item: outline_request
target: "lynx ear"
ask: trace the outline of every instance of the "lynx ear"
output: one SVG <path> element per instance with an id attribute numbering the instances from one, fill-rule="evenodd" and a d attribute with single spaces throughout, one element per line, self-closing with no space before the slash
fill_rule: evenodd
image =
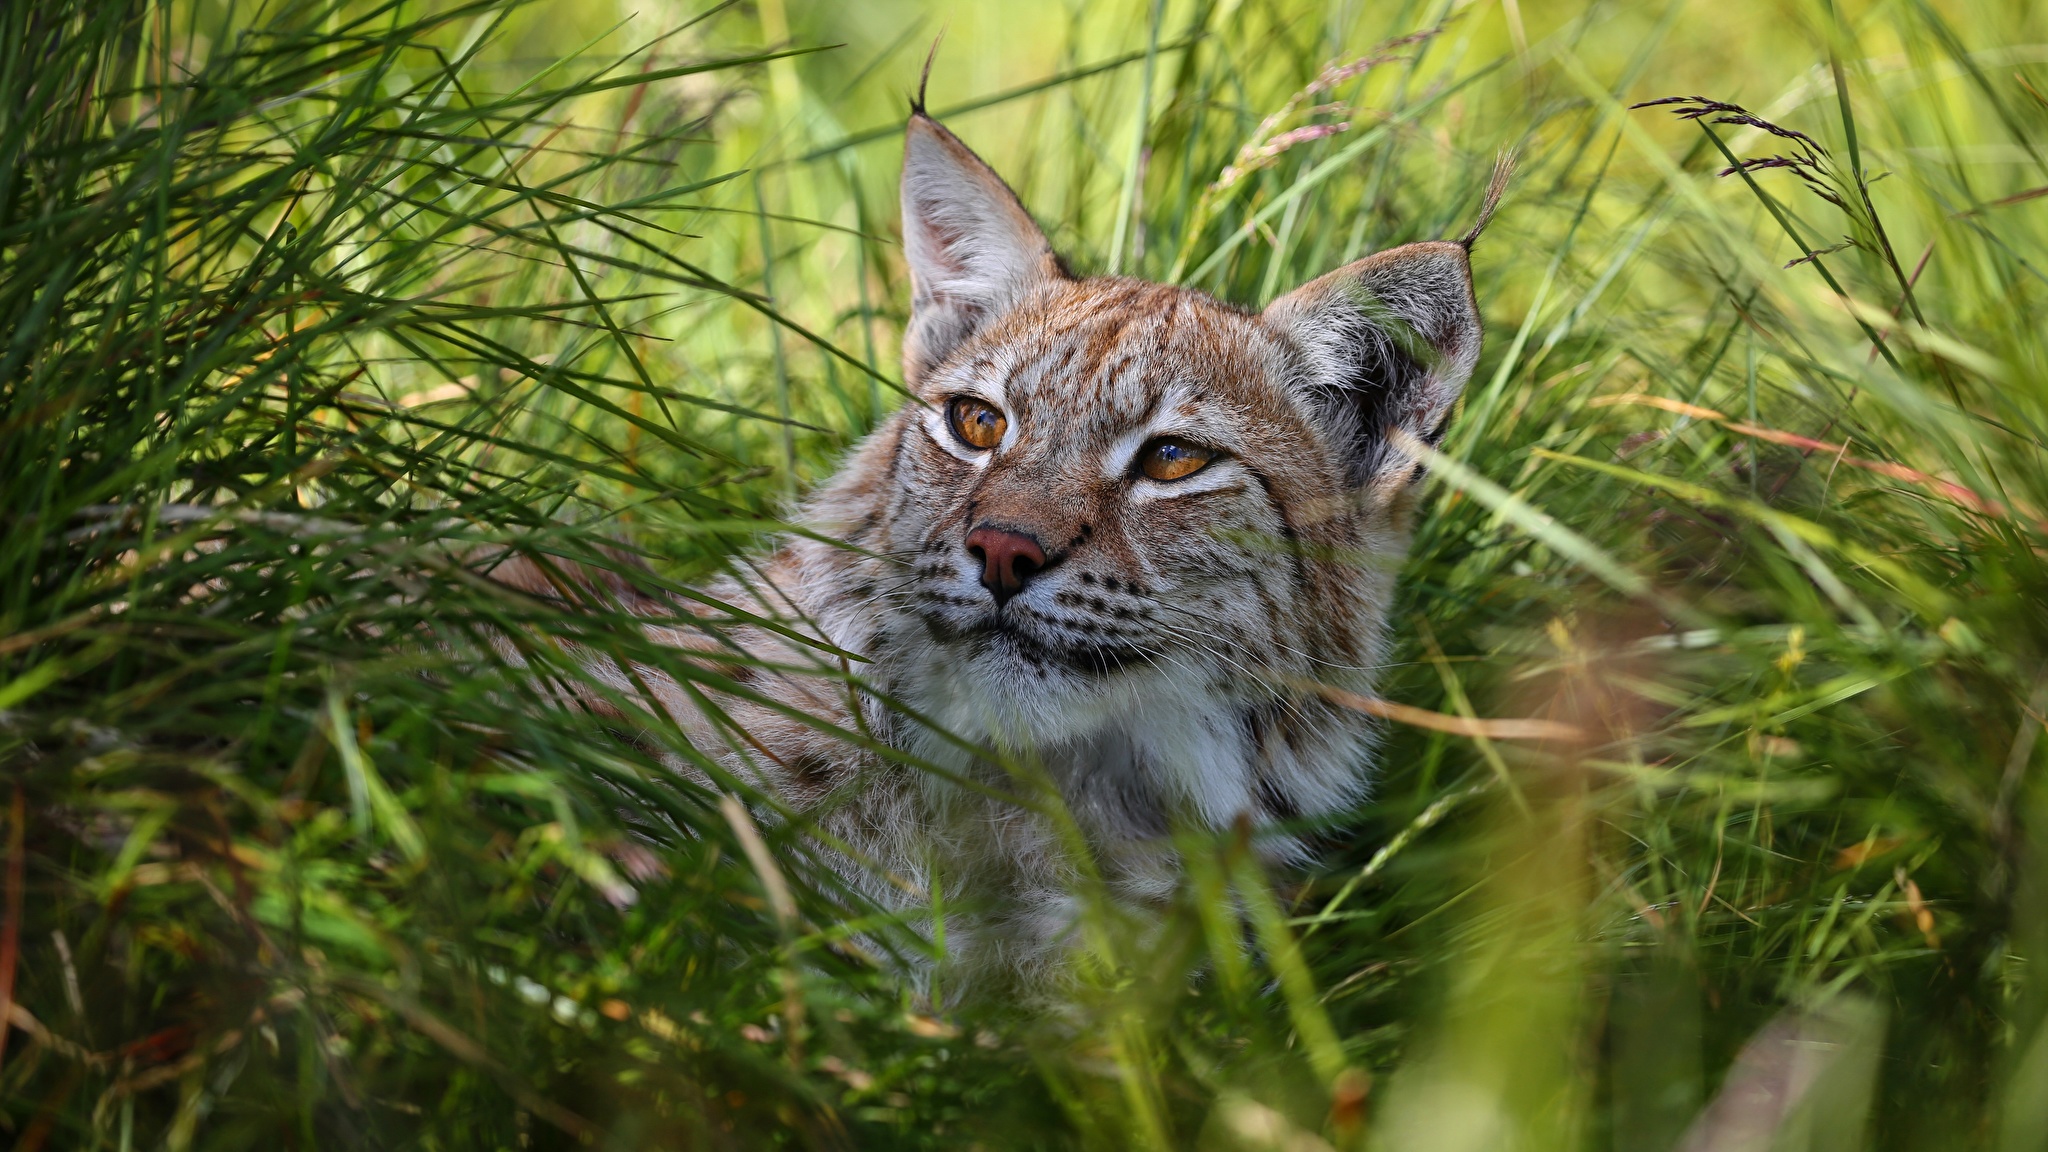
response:
<path id="1" fill-rule="evenodd" d="M 1440 438 L 1449 415 L 1479 356 L 1481 332 L 1465 246 L 1452 242 L 1424 242 L 1388 250 L 1338 269 L 1271 303 L 1263 318 L 1291 338 L 1306 358 L 1306 390 L 1334 439 L 1350 448 L 1350 484 L 1395 492 L 1412 477 L 1408 457 L 1389 443 L 1390 430 L 1397 428 L 1433 446 Z"/>
<path id="2" fill-rule="evenodd" d="M 1064 275 L 1050 245 L 1011 189 L 981 160 L 945 128 L 918 111 L 909 119 L 901 190 L 904 245 L 912 280 L 912 307 L 903 350 L 905 380 L 913 385 L 986 322 L 1018 302 L 1032 286 Z"/>

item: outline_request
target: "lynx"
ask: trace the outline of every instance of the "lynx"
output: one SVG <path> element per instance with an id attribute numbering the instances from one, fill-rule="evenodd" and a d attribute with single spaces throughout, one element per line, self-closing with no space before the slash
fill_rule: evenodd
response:
<path id="1" fill-rule="evenodd" d="M 1385 654 L 1385 613 L 1413 514 L 1418 468 L 1398 438 L 1436 443 L 1481 349 L 1465 240 L 1409 244 L 1344 266 L 1252 313 L 1183 287 L 1070 273 L 1012 190 L 952 133 L 918 109 L 909 118 L 901 187 L 903 243 L 914 289 L 901 366 L 912 400 L 869 437 L 800 513 L 809 531 L 710 594 L 786 628 L 727 624 L 712 642 L 691 611 L 636 599 L 658 639 L 703 652 L 746 692 L 704 695 L 648 670 L 601 669 L 622 689 L 647 684 L 705 752 L 847 846 L 846 873 L 885 900 L 936 879 L 950 904 L 972 896 L 980 913 L 947 934 L 962 964 L 1029 975 L 1054 967 L 1072 920 L 1073 836 L 1038 809 L 993 797 L 1036 779 L 1056 794 L 1108 886 L 1137 905 L 1164 899 L 1176 883 L 1173 830 L 1249 825 L 1266 860 L 1296 866 L 1310 858 L 1306 831 L 1367 795 L 1375 738 L 1370 719 L 1327 702 L 1318 685 L 1366 693 Z M 789 709 L 900 751 L 908 765 L 791 716 Z M 538 570 L 513 564 L 500 577 L 548 592 Z M 848 666 L 805 639 L 866 658 Z"/>

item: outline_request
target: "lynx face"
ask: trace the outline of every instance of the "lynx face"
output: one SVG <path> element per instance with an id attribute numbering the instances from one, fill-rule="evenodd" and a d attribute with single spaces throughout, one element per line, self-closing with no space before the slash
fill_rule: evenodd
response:
<path id="1" fill-rule="evenodd" d="M 1054 280 L 1045 282 L 915 382 L 920 406 L 908 414 L 894 459 L 889 544 L 910 561 L 897 601 L 946 651 L 956 708 L 978 709 L 1027 740 L 1057 739 L 1098 724 L 1105 710 L 1135 707 L 1134 688 L 1173 694 L 1178 686 L 1237 680 L 1246 690 L 1277 673 L 1315 674 L 1302 656 L 1315 647 L 1342 672 L 1372 660 L 1370 629 L 1310 636 L 1334 608 L 1310 567 L 1310 547 L 1340 543 L 1331 521 L 1348 517 L 1338 483 L 1347 463 L 1282 386 L 1294 364 L 1291 350 L 1257 320 L 1194 293 L 1140 282 Z"/>
<path id="2" fill-rule="evenodd" d="M 1110 846 L 1160 836 L 1177 819 L 1222 826 L 1246 815 L 1259 824 L 1325 813 L 1357 800 L 1367 780 L 1370 731 L 1360 717 L 1324 703 L 1316 684 L 1369 689 L 1417 470 L 1393 437 L 1435 442 L 1478 353 L 1480 332 L 1462 243 L 1418 243 L 1350 264 L 1253 313 L 1176 286 L 1068 274 L 1011 190 L 954 136 L 920 113 L 909 122 L 903 183 L 904 241 L 915 290 L 903 364 L 914 399 L 867 442 L 811 507 L 815 526 L 862 551 L 797 544 L 803 600 L 838 644 L 871 657 L 870 679 L 952 733 L 1031 753 L 1046 765 L 1084 825 Z M 943 761 L 951 745 L 898 722 L 892 739 Z M 1284 834 L 1267 840 L 1277 856 L 1298 855 L 1299 843 Z"/>

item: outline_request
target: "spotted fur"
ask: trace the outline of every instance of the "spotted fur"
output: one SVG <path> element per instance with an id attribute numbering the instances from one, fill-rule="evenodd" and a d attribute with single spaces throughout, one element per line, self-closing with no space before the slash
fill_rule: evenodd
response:
<path id="1" fill-rule="evenodd" d="M 1374 737 L 1364 718 L 1323 701 L 1313 684 L 1366 692 L 1385 654 L 1384 617 L 1406 539 L 1416 468 L 1388 441 L 1391 428 L 1434 443 L 1478 354 L 1480 332 L 1463 244 L 1411 244 L 1341 268 L 1254 313 L 1181 288 L 1123 278 L 1070 276 L 1012 192 L 950 132 L 918 112 L 908 125 L 903 191 L 905 247 L 915 287 L 903 366 L 914 399 L 881 426 L 803 510 L 806 534 L 711 592 L 869 662 L 857 668 L 762 626 L 723 630 L 757 665 L 732 671 L 742 690 L 706 696 L 731 722 L 714 722 L 691 692 L 657 677 L 652 688 L 708 752 L 815 820 L 862 859 L 845 870 L 885 899 L 940 875 L 951 895 L 984 901 L 949 937 L 978 966 L 1036 971 L 1058 955 L 1076 865 L 1053 820 L 972 787 L 1025 788 L 996 763 L 1027 764 L 1056 790 L 1112 887 L 1136 902 L 1164 898 L 1176 878 L 1167 836 L 1177 825 L 1219 829 L 1248 820 L 1269 860 L 1300 864 L 1309 852 L 1299 830 L 1357 804 L 1367 792 Z M 1028 535 L 1044 548 L 1045 565 L 1006 603 L 985 590 L 964 538 L 980 525 Z M 1134 465 L 1142 446 L 1168 434 L 1221 452 L 1211 464 L 1184 480 L 1150 481 Z M 971 449 L 947 425 L 947 404 L 958 396 L 993 404 L 1008 425 L 993 450 Z M 872 737 L 930 767 L 895 764 L 796 717 L 787 708 Z M 712 646 L 694 626 L 657 621 L 657 634 L 687 648 Z M 865 691 L 803 670 L 860 675 Z"/>

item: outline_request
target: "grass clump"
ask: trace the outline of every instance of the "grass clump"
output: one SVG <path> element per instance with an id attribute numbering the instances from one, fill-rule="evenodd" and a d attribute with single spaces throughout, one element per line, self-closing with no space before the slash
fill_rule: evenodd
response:
<path id="1" fill-rule="evenodd" d="M 893 244 L 894 133 L 932 21 L 905 8 L 763 4 L 612 25 L 550 5 L 318 6 L 281 11 L 100 1 L 0 11 L 0 426 L 0 714 L 9 814 L 0 982 L 14 1025 L 0 1062 L 0 1115 L 20 1146 L 871 1146 L 1316 1148 L 1731 1147 L 1749 1130 L 1780 1147 L 2036 1148 L 2048 1137 L 2039 766 L 2048 652 L 2042 542 L 2048 120 L 2041 12 L 1993 5 L 1327 6 L 1280 1 L 1082 4 L 1019 29 L 999 7 L 960 9 L 931 81 L 932 108 L 1008 174 L 1076 267 L 1182 281 L 1253 305 L 1366 251 L 1462 232 L 1503 149 L 1521 170 L 1476 259 L 1488 349 L 1442 452 L 1395 618 L 1401 651 L 1381 690 L 1399 704 L 1374 802 L 1336 828 L 1316 875 L 1260 877 L 1240 842 L 1187 838 L 1188 884 L 1158 933 L 1127 932 L 1102 908 L 1071 1001 L 1048 1013 L 968 1001 L 937 1015 L 867 950 L 943 953 L 944 944 L 821 883 L 800 822 L 763 831 L 662 764 L 693 753 L 658 716 L 628 715 L 635 740 L 545 701 L 508 654 L 567 678 L 566 641 L 706 678 L 602 610 L 568 613 L 477 580 L 467 561 L 495 547 L 613 567 L 653 589 L 687 586 L 743 551 L 888 408 L 905 288 Z M 1780 1110 L 1732 1107 L 1750 1088 L 1810 1083 Z M 1792 1051 L 1838 1053 L 1788 1074 Z"/>
<path id="2" fill-rule="evenodd" d="M 592 559 L 635 504 L 668 503 L 710 525 L 733 516 L 710 492 L 748 472 L 688 415 L 732 410 L 660 382 L 636 359 L 634 322 L 697 297 L 755 297 L 692 266 L 676 207 L 719 180 L 703 134 L 725 91 L 765 54 L 641 51 L 526 67 L 490 54 L 522 12 L 498 2 L 416 9 L 346 4 L 262 11 L 109 3 L 5 12 L 4 363 L 4 742 L 10 815 L 0 986 L 15 1025 L 0 1085 L 17 1147 L 513 1145 L 638 1125 L 647 1140 L 821 1124 L 795 1070 L 721 1027 L 707 1044 L 691 1020 L 771 1022 L 786 997 L 783 952 L 717 797 L 679 783 L 649 748 L 612 740 L 588 717 L 551 707 L 506 655 L 574 677 L 557 644 L 645 647 L 616 620 L 564 614 L 477 578 L 462 561 L 488 548 Z M 687 77 L 711 80 L 699 96 L 646 95 Z M 635 498 L 595 504 L 589 484 Z"/>

